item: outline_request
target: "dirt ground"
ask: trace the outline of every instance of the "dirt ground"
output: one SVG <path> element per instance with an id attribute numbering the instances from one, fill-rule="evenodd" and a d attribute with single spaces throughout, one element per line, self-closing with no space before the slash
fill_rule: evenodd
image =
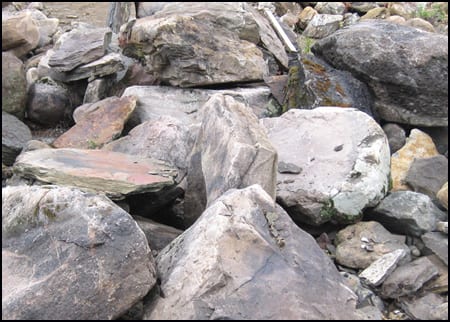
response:
<path id="1" fill-rule="evenodd" d="M 44 11 L 48 17 L 56 18 L 60 19 L 60 24 L 63 28 L 65 24 L 69 26 L 71 22 L 84 22 L 92 24 L 99 27 L 107 27 L 107 20 L 110 2 L 43 2 L 44 6 Z"/>

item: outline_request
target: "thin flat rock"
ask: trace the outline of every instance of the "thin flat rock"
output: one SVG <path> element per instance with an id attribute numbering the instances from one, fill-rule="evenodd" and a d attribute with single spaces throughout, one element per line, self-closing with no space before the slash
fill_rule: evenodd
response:
<path id="1" fill-rule="evenodd" d="M 53 184 L 76 186 L 106 193 L 109 197 L 120 199 L 125 195 L 160 190 L 164 187 L 176 184 L 173 179 L 177 176 L 177 171 L 158 160 L 114 152 L 99 150 L 88 150 L 65 148 L 67 149 L 43 149 L 26 152 L 18 156 L 14 167 L 14 171 L 24 177 L 29 177 Z"/>

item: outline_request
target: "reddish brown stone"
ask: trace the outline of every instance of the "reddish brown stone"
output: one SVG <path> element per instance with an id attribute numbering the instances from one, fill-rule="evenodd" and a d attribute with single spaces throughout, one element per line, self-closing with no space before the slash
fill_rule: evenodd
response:
<path id="1" fill-rule="evenodd" d="M 70 129 L 54 141 L 52 145 L 57 148 L 69 148 L 92 149 L 99 148 L 117 138 L 121 133 L 126 122 L 136 107 L 136 97 L 132 96 L 121 97 L 123 98 L 114 97 L 110 97 L 92 104 L 81 119 Z"/>
<path id="2" fill-rule="evenodd" d="M 158 160 L 114 152 L 99 150 L 65 149 L 40 149 L 21 154 L 14 165 L 15 171 L 24 176 L 55 184 L 82 187 L 104 192 L 113 197 L 119 197 L 123 195 L 159 190 L 166 186 L 173 186 L 177 171 Z"/>

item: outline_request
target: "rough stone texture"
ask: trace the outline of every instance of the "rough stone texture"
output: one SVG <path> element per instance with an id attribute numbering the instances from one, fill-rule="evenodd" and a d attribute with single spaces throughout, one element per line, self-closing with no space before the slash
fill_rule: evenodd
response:
<path id="1" fill-rule="evenodd" d="M 173 167 L 176 167 L 178 171 L 178 181 L 185 177 L 187 171 L 189 160 L 189 155 L 194 144 L 195 138 L 192 134 L 190 127 L 179 120 L 169 116 L 162 116 L 158 119 L 147 121 L 132 129 L 128 135 L 119 139 L 109 143 L 102 148 L 105 150 L 119 152 L 134 155 L 153 158 L 164 161 Z"/>
<path id="2" fill-rule="evenodd" d="M 318 13 L 316 10 L 309 6 L 306 6 L 302 11 L 299 16 L 298 27 L 299 25 L 300 29 L 305 29 L 314 16 L 318 14 Z"/>
<path id="3" fill-rule="evenodd" d="M 427 294 L 418 298 L 407 299 L 401 302 L 400 303 L 401 307 L 412 319 L 419 320 L 431 320 L 440 319 L 444 320 L 448 319 L 448 301 L 446 304 L 444 298 L 436 294 L 432 293 Z"/>
<path id="4" fill-rule="evenodd" d="M 436 231 L 442 232 L 446 234 L 448 234 L 448 221 L 441 221 L 436 224 Z"/>
<path id="5" fill-rule="evenodd" d="M 429 232 L 424 234 L 421 238 L 427 248 L 428 248 L 434 253 L 448 266 L 448 236 L 440 232 Z"/>
<path id="6" fill-rule="evenodd" d="M 15 116 L 20 119 L 24 118 L 27 96 L 27 84 L 25 74 L 25 72 L 22 61 L 11 53 L 7 52 L 2 52 L 2 110 Z"/>
<path id="7" fill-rule="evenodd" d="M 339 24 L 343 19 L 343 15 L 319 14 L 315 14 L 309 22 L 306 28 L 303 33 L 304 36 L 318 39 L 326 37 L 330 35 L 339 29 Z"/>
<path id="8" fill-rule="evenodd" d="M 177 237 L 184 232 L 183 231 L 167 225 L 161 224 L 147 218 L 136 216 L 133 217 L 146 236 L 147 240 L 152 252 L 159 252 Z"/>
<path id="9" fill-rule="evenodd" d="M 42 187 L 32 186 L 18 186 L 2 188 L 2 318 L 14 320 L 54 319 L 58 320 L 73 319 L 92 320 L 113 319 L 117 318 L 139 300 L 144 297 L 156 282 L 155 268 L 145 236 L 132 217 L 105 197 L 82 192 L 77 189 L 51 186 Z"/>
<path id="10" fill-rule="evenodd" d="M 372 263 L 358 275 L 364 283 L 370 286 L 374 287 L 380 285 L 395 269 L 399 261 L 406 256 L 406 251 L 403 249 L 398 249 L 382 256 Z"/>
<path id="11" fill-rule="evenodd" d="M 95 60 L 86 64 L 81 65 L 68 72 L 64 72 L 60 73 L 52 70 L 50 74 L 54 79 L 64 82 L 71 82 L 83 79 L 93 80 L 94 78 L 107 76 L 118 72 L 124 70 L 124 66 L 123 62 L 119 53 L 110 53 Z"/>
<path id="12" fill-rule="evenodd" d="M 405 182 L 412 187 L 414 191 L 423 193 L 427 195 L 431 198 L 434 198 L 439 190 L 448 179 L 448 159 L 442 155 L 438 155 L 430 158 L 415 158 L 410 167 L 405 178 Z"/>
<path id="13" fill-rule="evenodd" d="M 105 55 L 107 46 L 108 46 L 111 40 L 111 32 L 109 28 L 76 28 L 62 35 L 58 40 L 53 49 L 54 53 L 49 57 L 48 64 L 52 70 L 59 73 L 62 72 L 67 72 L 72 70 L 79 66 L 92 62 Z"/>
<path id="14" fill-rule="evenodd" d="M 409 186 L 405 184 L 405 179 L 409 169 L 415 158 L 427 158 L 439 155 L 435 145 L 431 137 L 425 133 L 417 129 L 412 129 L 410 134 L 406 141 L 406 143 L 402 148 L 392 155 L 391 160 L 391 169 L 392 187 L 391 191 L 406 190 L 412 190 Z"/>
<path id="15" fill-rule="evenodd" d="M 437 193 L 437 195 L 436 196 L 440 203 L 448 210 L 448 182 L 446 182 L 440 189 Z"/>
<path id="16" fill-rule="evenodd" d="M 11 53 L 20 58 L 38 46 L 40 35 L 39 30 L 30 12 L 20 12 L 13 14 L 5 14 L 2 10 L 2 51 L 10 50 Z"/>
<path id="17" fill-rule="evenodd" d="M 373 262 L 385 254 L 390 253 L 398 249 L 404 249 L 408 254 L 400 264 L 410 261 L 410 251 L 408 247 L 405 243 L 405 236 L 393 235 L 377 222 L 373 221 L 368 222 L 360 222 L 356 224 L 348 226 L 338 232 L 335 239 L 336 247 L 336 259 L 337 263 L 348 267 L 360 269 L 365 269 Z M 369 242 L 364 242 L 364 240 L 369 240 Z"/>
<path id="18" fill-rule="evenodd" d="M 322 57 L 336 68 L 349 71 L 369 86 L 374 94 L 374 100 L 375 109 L 382 119 L 393 122 L 427 126 L 448 126 L 448 36 L 425 32 L 409 27 L 377 20 L 359 22 L 345 29 L 339 30 L 330 36 L 316 42 L 312 48 L 313 53 Z"/>
<path id="19" fill-rule="evenodd" d="M 167 4 L 172 3 L 170 2 L 140 2 L 139 4 L 138 2 L 137 18 L 141 18 L 143 17 L 150 16 L 163 9 Z"/>
<path id="20" fill-rule="evenodd" d="M 412 19 L 408 19 L 405 24 L 407 26 L 413 27 L 427 32 L 435 32 L 435 29 L 431 23 L 423 19 L 419 18 L 410 18 Z"/>
<path id="21" fill-rule="evenodd" d="M 136 97 L 132 96 L 126 96 L 121 98 L 115 97 L 110 97 L 98 102 L 92 104 L 87 112 L 82 117 L 78 116 L 77 123 L 71 128 L 55 140 L 52 145 L 57 148 L 73 148 L 88 149 L 99 148 L 112 141 L 120 135 L 126 122 L 136 106 Z"/>
<path id="22" fill-rule="evenodd" d="M 160 161 L 115 152 L 96 150 L 64 149 L 40 149 L 23 153 L 17 158 L 13 169 L 22 176 L 34 178 L 46 182 L 63 185 L 70 185 L 104 192 L 112 198 L 120 198 L 128 194 L 151 191 L 158 191 L 167 186 L 173 185 L 176 174 L 176 170 L 169 167 Z"/>
<path id="23" fill-rule="evenodd" d="M 346 10 L 346 5 L 342 2 L 318 2 L 314 8 L 316 10 L 320 13 L 322 14 L 337 15 L 343 15 Z"/>
<path id="24" fill-rule="evenodd" d="M 24 123 L 14 116 L 9 114 L 2 111 L 2 162 L 6 165 L 11 166 L 28 141 L 32 139 L 31 131 Z"/>
<path id="25" fill-rule="evenodd" d="M 388 139 L 391 155 L 396 152 L 404 146 L 406 142 L 406 134 L 404 129 L 400 126 L 394 123 L 390 123 L 386 124 L 382 127 Z"/>
<path id="26" fill-rule="evenodd" d="M 410 191 L 397 191 L 390 194 L 381 201 L 373 210 L 367 218 L 378 221 L 386 228 L 395 233 L 419 237 L 425 233 L 434 230 L 438 221 L 445 220 L 446 216 L 445 212 L 441 211 L 433 202 L 431 198 L 423 194 Z"/>
<path id="27" fill-rule="evenodd" d="M 356 11 L 359 13 L 367 13 L 368 11 L 377 7 L 379 7 L 378 3 L 374 2 L 349 2 L 350 7 L 351 9 Z"/>
<path id="28" fill-rule="evenodd" d="M 448 293 L 448 267 L 437 255 L 433 254 L 425 257 L 430 260 L 439 271 L 439 276 L 429 281 L 422 287 L 425 292 L 442 293 Z"/>
<path id="29" fill-rule="evenodd" d="M 203 115 L 201 127 L 192 151 L 188 170 L 186 195 L 185 199 L 186 221 L 191 223 L 202 213 L 204 209 L 225 192 L 232 188 L 242 188 L 254 184 L 260 184 L 266 192 L 275 199 L 277 156 L 277 152 L 269 141 L 265 132 L 259 124 L 258 120 L 249 107 L 227 95 L 216 94 L 211 97 L 202 109 Z"/>
<path id="30" fill-rule="evenodd" d="M 389 161 L 389 149 L 387 140 L 380 126 L 367 114 L 351 108 L 321 107 L 311 110 L 290 110 L 277 118 L 265 118 L 260 121 L 266 127 L 269 139 L 277 150 L 280 162 L 291 163 L 303 169 L 300 174 L 277 174 L 277 200 L 288 212 L 296 220 L 318 225 L 331 220 L 335 221 L 350 222 L 359 219 L 364 208 L 376 205 L 386 194 L 388 187 Z"/>
<path id="31" fill-rule="evenodd" d="M 70 98 L 68 88 L 61 84 L 57 83 L 51 79 L 45 78 L 31 85 L 29 91 L 27 105 L 27 118 L 32 121 L 39 124 L 50 127 L 53 127 L 62 121 L 69 120 L 74 107 Z"/>
<path id="32" fill-rule="evenodd" d="M 59 19 L 55 18 L 48 18 L 42 11 L 35 9 L 26 9 L 22 12 L 29 12 L 31 15 L 39 31 L 39 39 L 37 47 L 39 48 L 44 46 L 50 44 L 52 35 L 56 33 L 59 23 Z"/>
<path id="33" fill-rule="evenodd" d="M 211 319 L 295 319 L 301 317 L 305 319 L 355 319 L 356 296 L 343 283 L 342 278 L 331 261 L 318 246 L 312 237 L 296 226 L 288 216 L 259 185 L 253 185 L 241 190 L 231 190 L 224 194 L 206 210 L 195 224 L 161 251 L 157 258 L 157 270 L 161 280 L 161 288 L 164 298 L 157 298 L 152 308 L 147 308 L 144 319 L 190 319 L 194 320 Z"/>
<path id="34" fill-rule="evenodd" d="M 135 111 L 130 118 L 129 123 L 134 126 L 149 120 L 155 120 L 164 115 L 171 116 L 180 120 L 185 124 L 189 125 L 200 122 L 199 112 L 203 106 L 213 94 L 224 94 L 233 96 L 235 99 L 251 107 L 255 114 L 259 117 L 266 117 L 269 109 L 270 91 L 266 86 L 259 86 L 255 88 L 239 88 L 224 90 L 192 89 L 184 89 L 165 86 L 132 86 L 125 90 L 122 96 L 132 95 L 137 97 L 137 105 Z"/>
<path id="35" fill-rule="evenodd" d="M 111 88 L 113 88 L 114 83 L 115 79 L 115 75 L 109 75 L 104 77 L 94 79 L 88 83 L 85 94 L 83 100 L 83 104 L 90 103 L 94 103 L 99 101 L 103 99 L 115 95 L 110 95 Z"/>
<path id="36" fill-rule="evenodd" d="M 361 17 L 361 20 L 383 19 L 389 18 L 390 14 L 389 9 L 384 7 L 379 7 L 371 9 L 370 9 L 366 14 Z"/>
<path id="37" fill-rule="evenodd" d="M 423 284 L 435 277 L 440 273 L 433 263 L 427 257 L 421 257 L 413 261 L 397 268 L 395 270 L 384 282 L 381 289 L 381 294 L 387 298 L 397 298 L 406 295 L 412 294 L 421 288 Z"/>
<path id="38" fill-rule="evenodd" d="M 289 78 L 287 86 L 284 90 L 286 101 L 282 103 L 284 111 L 294 108 L 307 109 L 311 109 L 320 106 L 354 107 L 372 116 L 372 100 L 369 92 L 367 86 L 355 78 L 348 72 L 336 70 L 319 58 L 312 55 L 308 55 L 300 59 L 300 65 L 291 67 L 288 78 Z"/>
<path id="39" fill-rule="evenodd" d="M 261 41 L 286 68 L 288 61 L 284 48 L 267 21 L 248 5 L 244 3 L 184 3 L 180 2 L 169 4 L 152 16 L 142 18 L 121 27 L 120 41 L 124 54 L 133 57 L 144 59 L 147 70 L 150 74 L 157 75 L 160 80 L 173 86 L 189 87 L 225 83 L 261 80 L 269 73 L 261 51 L 256 45 Z"/>

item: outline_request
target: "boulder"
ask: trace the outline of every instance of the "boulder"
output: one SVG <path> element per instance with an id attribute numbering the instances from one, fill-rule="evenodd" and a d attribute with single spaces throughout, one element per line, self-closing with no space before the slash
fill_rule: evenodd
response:
<path id="1" fill-rule="evenodd" d="M 138 19 L 129 23 L 121 28 L 120 43 L 125 55 L 143 60 L 149 74 L 157 76 L 163 83 L 183 87 L 202 86 L 216 84 L 262 80 L 264 76 L 268 74 L 268 67 L 264 60 L 262 51 L 256 46 L 260 40 L 273 55 L 280 61 L 283 66 L 287 67 L 287 57 L 282 44 L 266 20 L 248 5 L 244 3 L 178 3 L 166 4 L 162 9 L 153 15 Z"/>
<path id="2" fill-rule="evenodd" d="M 343 15 L 321 14 L 315 14 L 309 22 L 303 33 L 304 36 L 318 39 L 326 37 L 330 35 L 339 29 L 340 23 L 343 19 Z"/>
<path id="3" fill-rule="evenodd" d="M 431 198 L 423 194 L 410 191 L 399 191 L 391 193 L 386 197 L 375 207 L 367 218 L 378 221 L 386 228 L 395 233 L 419 237 L 427 232 L 433 231 L 436 227 L 437 222 L 444 220 L 446 216 L 445 212 L 441 211 L 433 202 Z"/>
<path id="4" fill-rule="evenodd" d="M 403 249 L 398 249 L 382 256 L 373 262 L 359 274 L 359 276 L 363 283 L 371 287 L 375 287 L 383 283 L 386 278 L 394 271 L 397 266 L 397 263 L 406 256 L 406 251 Z"/>
<path id="5" fill-rule="evenodd" d="M 433 278 L 438 276 L 439 272 L 435 265 L 426 257 L 421 257 L 413 261 L 397 268 L 395 270 L 384 282 L 381 289 L 381 294 L 386 298 L 396 298 L 407 295 L 411 295 L 422 287 L 425 283 Z"/>
<path id="6" fill-rule="evenodd" d="M 7 14 L 2 11 L 2 51 L 10 50 L 14 55 L 20 58 L 24 57 L 29 52 L 38 46 L 40 35 L 38 27 L 30 12 L 20 12 L 12 14 Z"/>
<path id="7" fill-rule="evenodd" d="M 100 148 L 105 144 L 111 142 L 121 134 L 125 123 L 128 119 L 136 106 L 136 98 L 133 96 L 126 96 L 121 98 L 115 97 L 110 97 L 90 105 L 88 110 L 82 117 L 78 116 L 77 123 L 71 128 L 55 140 L 52 145 L 57 148 L 70 148 L 91 149 Z"/>
<path id="8" fill-rule="evenodd" d="M 448 266 L 448 235 L 440 232 L 428 232 L 421 236 L 422 241 L 424 242 L 425 246 L 435 254 Z"/>
<path id="9" fill-rule="evenodd" d="M 347 267 L 359 269 L 365 269 L 372 263 L 384 255 L 399 249 L 406 251 L 406 256 L 398 264 L 403 264 L 410 261 L 410 251 L 408 247 L 405 243 L 405 236 L 397 235 L 393 235 L 377 222 L 373 221 L 361 222 L 348 226 L 337 233 L 335 241 L 336 247 L 336 260 L 338 264 L 343 265 Z"/>
<path id="10" fill-rule="evenodd" d="M 160 118 L 147 121 L 137 126 L 130 131 L 128 135 L 107 144 L 102 148 L 103 150 L 119 152 L 137 156 L 154 158 L 165 162 L 178 169 L 178 181 L 181 181 L 186 175 L 188 166 L 190 153 L 194 144 L 195 138 L 189 126 L 178 119 L 168 116 L 161 116 Z"/>
<path id="11" fill-rule="evenodd" d="M 299 28 L 303 30 L 304 29 L 308 26 L 309 22 L 313 19 L 314 16 L 318 14 L 318 13 L 316 10 L 309 6 L 308 6 L 304 8 L 299 15 L 299 19 L 298 24 Z"/>
<path id="12" fill-rule="evenodd" d="M 115 75 L 108 75 L 108 76 L 97 78 L 89 82 L 87 86 L 83 100 L 83 104 L 88 103 L 94 103 L 106 98 L 115 95 L 110 95 L 112 88 L 115 82 Z"/>
<path id="13" fill-rule="evenodd" d="M 71 82 L 84 79 L 88 79 L 90 81 L 96 78 L 114 74 L 125 69 L 120 53 L 110 53 L 99 58 L 91 62 L 79 66 L 70 71 L 61 73 L 51 70 L 50 75 L 56 80 L 64 82 Z"/>
<path id="14" fill-rule="evenodd" d="M 448 180 L 440 189 L 437 193 L 436 196 L 440 203 L 448 210 Z"/>
<path id="15" fill-rule="evenodd" d="M 389 149 L 386 137 L 380 126 L 367 114 L 352 108 L 320 107 L 311 110 L 290 110 L 277 118 L 265 118 L 260 121 L 266 129 L 270 140 L 278 152 L 279 162 L 292 163 L 303 170 L 298 174 L 282 173 L 277 174 L 277 200 L 295 220 L 315 225 L 319 225 L 331 220 L 341 222 L 351 222 L 361 218 L 363 208 L 375 206 L 385 195 L 388 189 L 389 161 Z"/>
<path id="16" fill-rule="evenodd" d="M 35 23 L 39 31 L 39 39 L 37 47 L 40 48 L 45 46 L 51 43 L 53 34 L 56 32 L 59 24 L 59 19 L 55 18 L 48 18 L 42 11 L 35 9 L 27 9 L 22 12 L 29 12 Z"/>
<path id="17" fill-rule="evenodd" d="M 138 216 L 132 217 L 135 219 L 138 225 L 144 233 L 146 237 L 152 253 L 158 253 L 178 236 L 183 233 L 183 231 L 170 226 L 159 223 L 149 219 Z"/>
<path id="18" fill-rule="evenodd" d="M 428 158 L 440 155 L 431 137 L 425 133 L 417 129 L 412 129 L 409 136 L 406 141 L 406 144 L 399 150 L 392 155 L 391 160 L 391 169 L 392 187 L 391 191 L 410 190 L 411 188 L 407 185 L 405 180 L 408 172 L 415 158 Z"/>
<path id="19" fill-rule="evenodd" d="M 425 194 L 434 199 L 437 193 L 444 183 L 448 181 L 448 160 L 443 154 L 428 158 L 415 158 L 406 174 L 405 181 L 414 191 Z"/>
<path id="20" fill-rule="evenodd" d="M 428 293 L 424 295 L 419 297 L 415 297 L 401 301 L 400 304 L 401 308 L 406 312 L 411 319 L 418 320 L 444 320 L 448 319 L 448 304 L 443 297 L 433 293 Z"/>
<path id="21" fill-rule="evenodd" d="M 14 162 L 16 158 L 20 153 L 25 146 L 28 141 L 32 139 L 32 135 L 30 129 L 24 123 L 14 116 L 2 111 L 2 162 L 6 165 L 11 166 Z"/>
<path id="22" fill-rule="evenodd" d="M 389 143 L 390 151 L 391 155 L 397 151 L 405 145 L 406 141 L 406 134 L 404 129 L 400 126 L 394 123 L 387 123 L 382 127 L 387 137 Z"/>
<path id="23" fill-rule="evenodd" d="M 232 189 L 211 204 L 194 225 L 161 251 L 157 258 L 157 272 L 161 279 L 161 295 L 147 309 L 143 319 L 186 319 L 190 320 L 215 319 L 295 319 L 301 317 L 305 319 L 355 319 L 356 296 L 343 283 L 342 278 L 331 261 L 318 246 L 312 237 L 296 226 L 288 216 L 259 185 L 253 185 L 241 190 Z"/>
<path id="24" fill-rule="evenodd" d="M 143 298 L 156 283 L 155 265 L 144 234 L 132 217 L 104 196 L 85 193 L 73 188 L 50 186 L 43 187 L 33 186 L 18 186 L 2 188 L 2 318 L 30 320 L 39 319 L 82 319 L 87 320 L 116 319 L 138 301 Z"/>
<path id="25" fill-rule="evenodd" d="M 321 14 L 336 15 L 342 15 L 345 13 L 346 9 L 346 5 L 342 2 L 318 2 L 314 8 L 316 10 Z"/>
<path id="26" fill-rule="evenodd" d="M 260 184 L 265 191 L 275 199 L 277 152 L 269 141 L 265 132 L 259 124 L 258 120 L 249 107 L 228 95 L 214 94 L 202 108 L 203 117 L 202 124 L 191 154 L 188 171 L 186 197 L 185 195 L 186 222 L 191 223 L 201 214 L 206 207 L 228 190 L 234 188 L 244 188 L 253 184 Z"/>
<path id="27" fill-rule="evenodd" d="M 371 20 L 358 23 L 336 32 L 330 36 L 316 42 L 312 48 L 313 53 L 322 57 L 335 68 L 349 71 L 356 77 L 367 84 L 373 92 L 375 109 L 382 119 L 388 121 L 413 125 L 434 126 L 448 126 L 448 36 L 425 32 L 409 27 L 377 20 Z"/>
<path id="28" fill-rule="evenodd" d="M 97 150 L 87 150 L 62 148 L 60 149 L 42 149 L 26 152 L 18 156 L 14 165 L 14 170 L 23 177 L 30 177 L 45 182 L 62 185 L 75 186 L 105 193 L 110 197 L 120 199 L 125 195 L 153 191 L 158 191 L 164 188 L 175 184 L 176 170 L 157 160 L 133 156 L 116 152 Z"/>
<path id="29" fill-rule="evenodd" d="M 149 120 L 155 120 L 162 116 L 170 116 L 182 121 L 185 125 L 190 125 L 201 122 L 201 118 L 198 113 L 213 94 L 224 94 L 232 96 L 237 100 L 251 107 L 254 113 L 259 117 L 267 117 L 270 112 L 270 89 L 264 86 L 260 86 L 253 88 L 235 88 L 224 90 L 194 89 L 187 89 L 175 88 L 167 86 L 133 86 L 128 88 L 123 92 L 122 96 L 132 95 L 137 97 L 137 105 L 135 111 L 130 118 L 129 125 L 133 127 Z"/>
<path id="30" fill-rule="evenodd" d="M 427 32 L 435 32 L 435 29 L 431 23 L 423 19 L 419 18 L 410 18 L 412 19 L 408 19 L 405 24 L 407 26 L 413 27 Z"/>
<path id="31" fill-rule="evenodd" d="M 22 61 L 9 52 L 2 52 L 2 110 L 15 116 L 20 119 L 24 118 L 26 106 L 27 94 L 27 84 L 25 74 L 25 72 Z"/>
<path id="32" fill-rule="evenodd" d="M 53 48 L 54 52 L 49 58 L 48 63 L 51 69 L 55 74 L 67 72 L 71 71 L 77 67 L 94 61 L 105 55 L 108 46 L 111 40 L 111 32 L 109 28 L 76 28 L 62 35 L 58 40 Z"/>
<path id="33" fill-rule="evenodd" d="M 68 88 L 63 84 L 56 82 L 50 78 L 43 78 L 31 85 L 28 92 L 27 111 L 27 118 L 32 121 L 41 125 L 49 127 L 54 127 L 61 122 L 70 120 L 74 106 L 71 100 Z"/>

